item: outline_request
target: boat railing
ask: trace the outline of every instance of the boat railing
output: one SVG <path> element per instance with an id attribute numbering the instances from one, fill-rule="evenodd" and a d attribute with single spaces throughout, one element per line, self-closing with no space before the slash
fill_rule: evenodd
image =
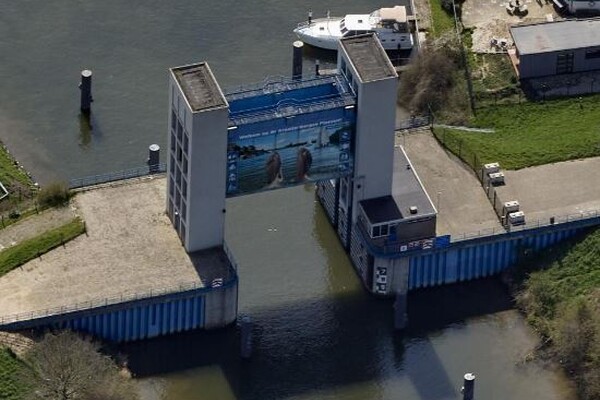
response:
<path id="1" fill-rule="evenodd" d="M 297 24 L 297 28 L 301 29 L 302 28 L 308 27 L 311 25 L 316 23 L 330 21 L 334 19 L 335 18 L 329 17 L 325 17 L 321 18 L 313 18 L 310 23 L 308 21 L 304 21 Z"/>

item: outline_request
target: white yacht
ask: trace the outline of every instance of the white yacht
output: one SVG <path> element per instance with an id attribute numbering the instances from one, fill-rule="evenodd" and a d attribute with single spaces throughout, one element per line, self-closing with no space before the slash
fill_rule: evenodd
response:
<path id="1" fill-rule="evenodd" d="M 377 35 L 385 50 L 404 50 L 413 48 L 413 38 L 410 32 L 407 14 L 405 6 L 396 6 L 389 8 L 381 8 L 369 14 L 350 14 L 343 17 L 330 17 L 329 14 L 326 18 L 312 19 L 310 11 L 308 20 L 299 24 L 294 32 L 300 40 L 315 47 L 332 50 L 337 50 L 337 41 L 342 38 L 373 32 Z"/>

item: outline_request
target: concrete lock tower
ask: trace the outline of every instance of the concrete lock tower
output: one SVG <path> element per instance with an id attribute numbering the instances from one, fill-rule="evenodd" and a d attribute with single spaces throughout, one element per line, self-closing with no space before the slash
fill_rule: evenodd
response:
<path id="1" fill-rule="evenodd" d="M 167 191 L 167 213 L 186 250 L 192 252 L 223 245 L 226 186 L 228 104 L 208 64 L 204 62 L 170 69 L 169 88 L 170 113 L 169 120 Z"/>

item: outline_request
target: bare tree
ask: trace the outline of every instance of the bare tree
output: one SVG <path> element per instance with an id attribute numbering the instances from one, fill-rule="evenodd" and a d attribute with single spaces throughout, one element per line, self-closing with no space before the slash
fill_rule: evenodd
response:
<path id="1" fill-rule="evenodd" d="M 70 332 L 63 332 L 56 334 L 47 334 L 42 340 L 32 348 L 25 358 L 30 367 L 22 378 L 31 389 L 31 398 L 58 400 L 94 400 L 98 399 L 109 400 L 126 400 L 138 398 L 133 382 L 120 374 L 118 367 L 111 358 L 100 353 L 98 344 Z"/>

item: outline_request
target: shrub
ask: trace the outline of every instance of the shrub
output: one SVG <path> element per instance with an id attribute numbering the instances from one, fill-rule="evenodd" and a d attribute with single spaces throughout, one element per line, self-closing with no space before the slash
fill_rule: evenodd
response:
<path id="1" fill-rule="evenodd" d="M 54 182 L 45 187 L 41 189 L 38 195 L 38 200 L 39 204 L 43 207 L 53 207 L 62 206 L 66 205 L 71 196 L 71 194 L 66 183 L 62 182 Z"/>

